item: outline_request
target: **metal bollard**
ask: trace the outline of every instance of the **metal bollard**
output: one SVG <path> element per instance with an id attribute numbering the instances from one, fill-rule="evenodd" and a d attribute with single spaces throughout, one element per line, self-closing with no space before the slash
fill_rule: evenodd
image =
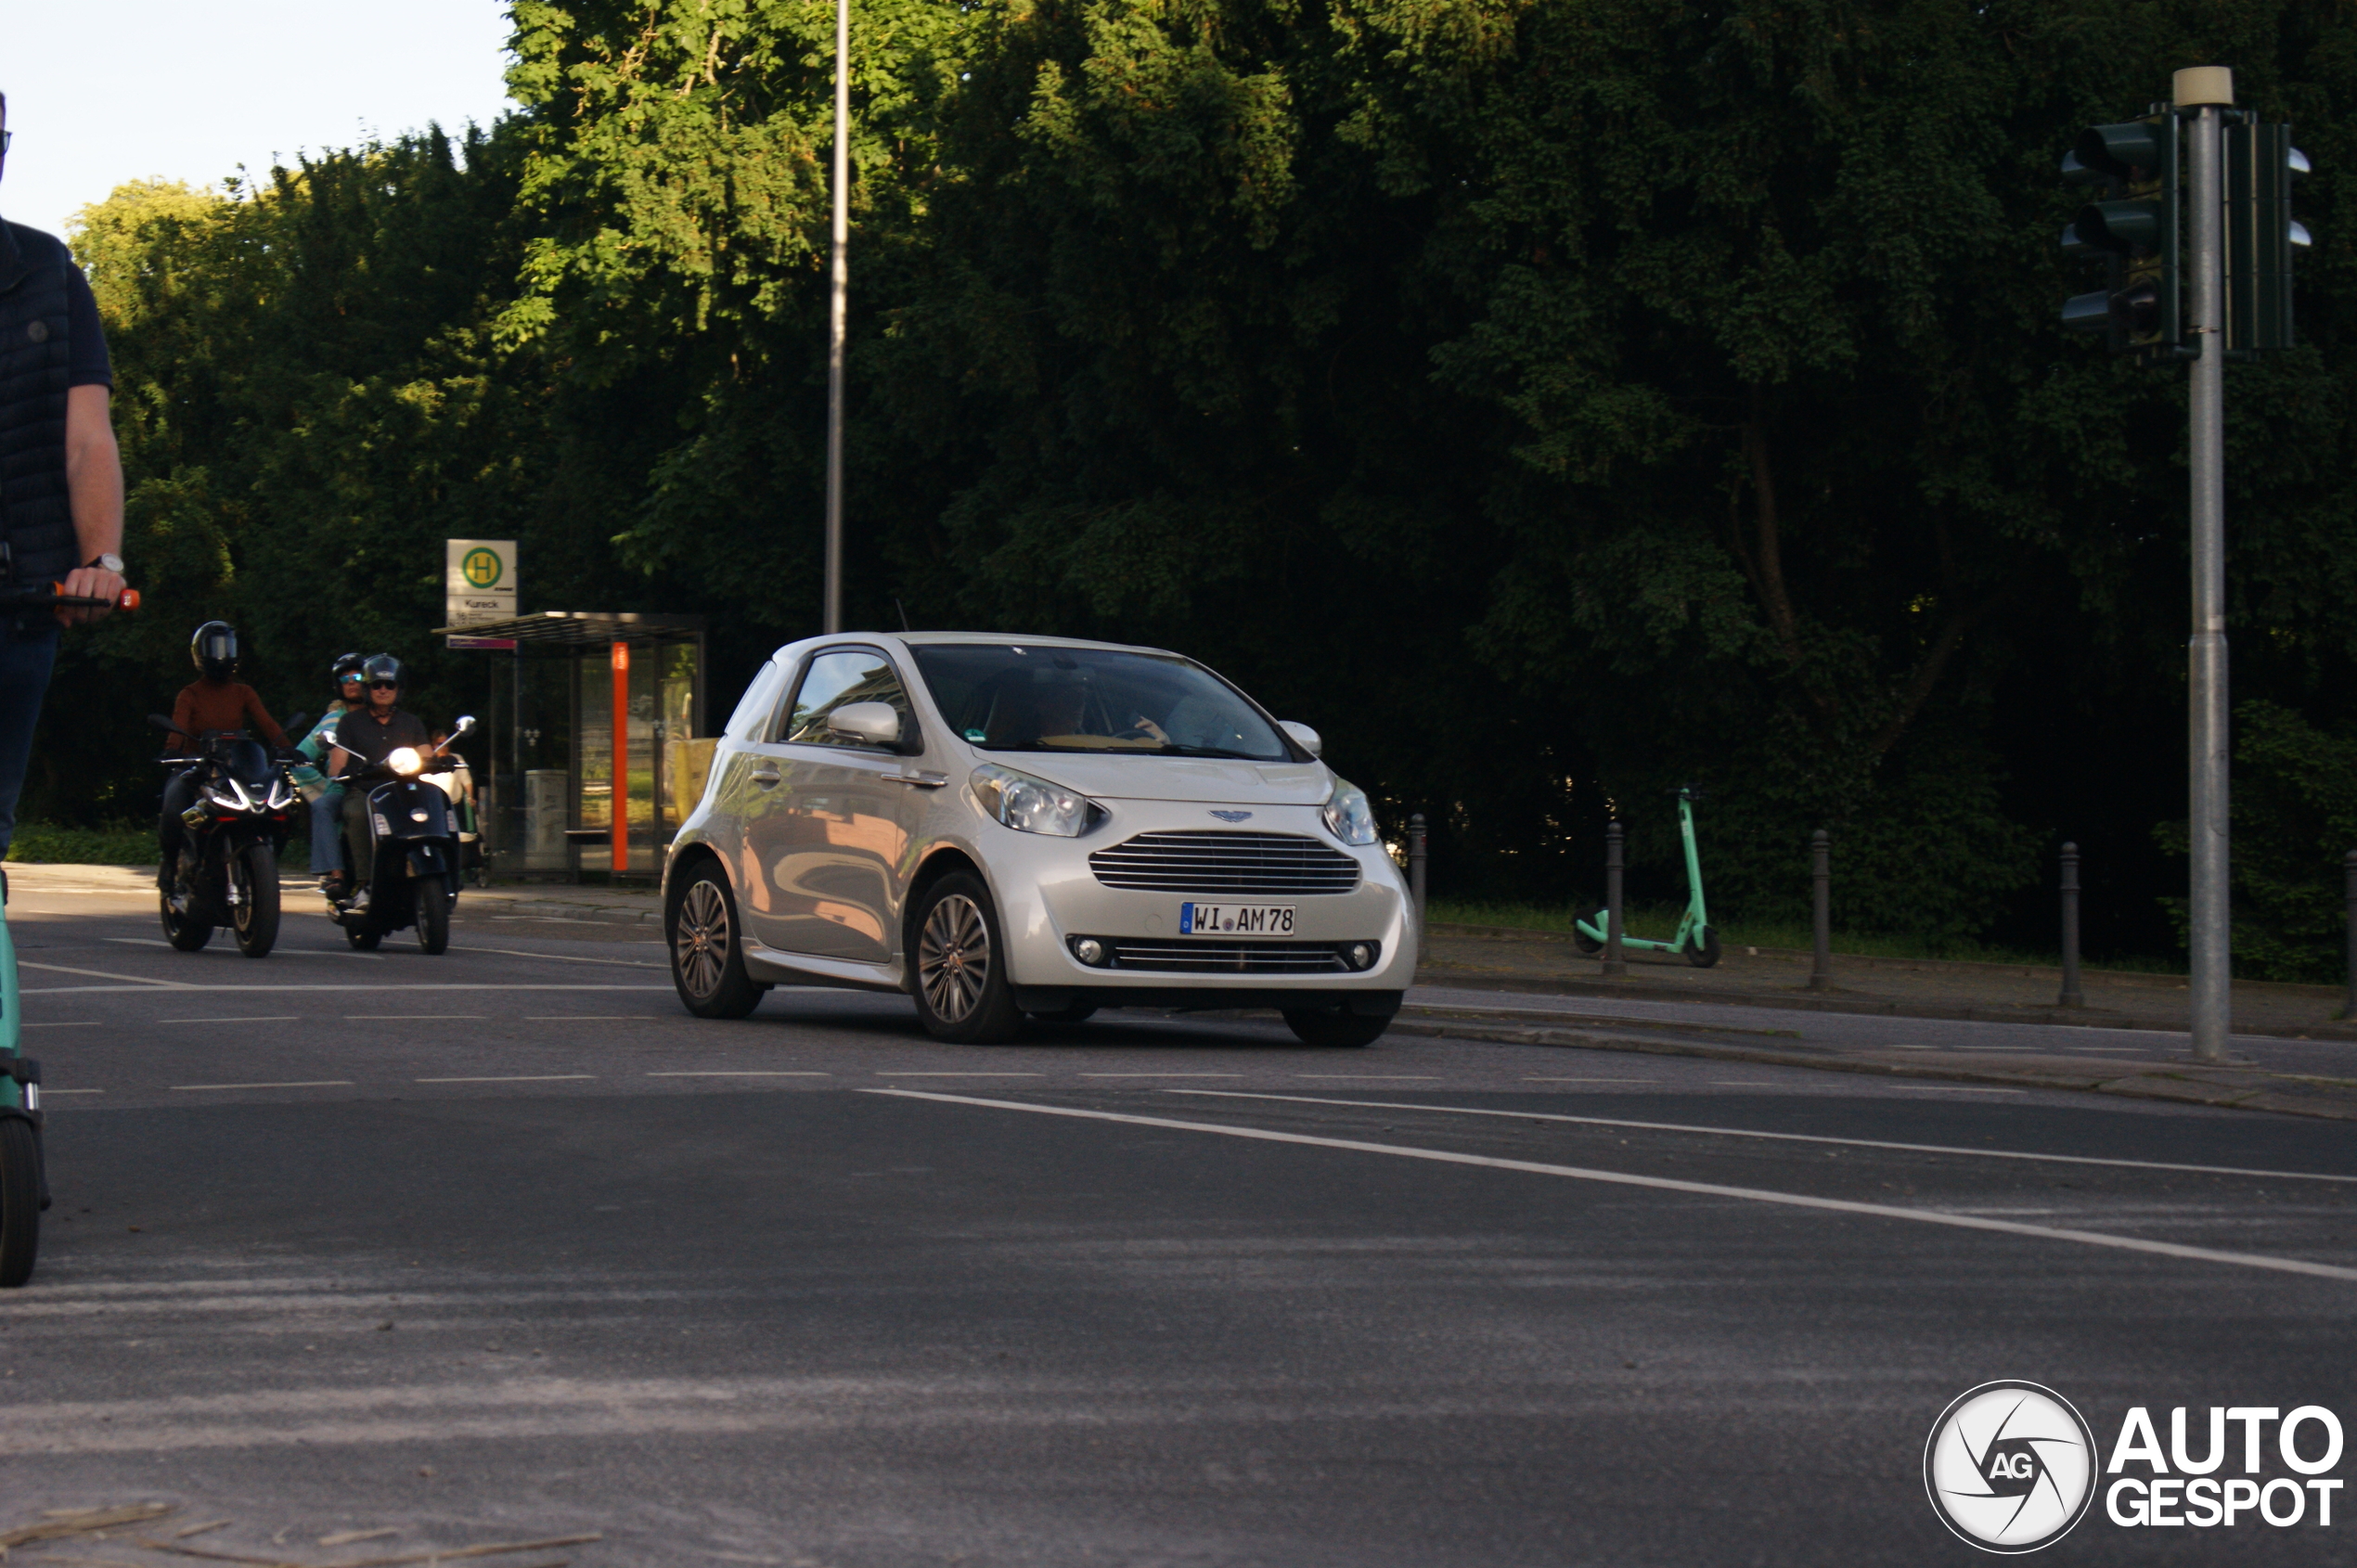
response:
<path id="1" fill-rule="evenodd" d="M 1424 815 L 1418 813 L 1410 816 L 1408 829 L 1408 868 L 1410 892 L 1418 931 L 1422 932 L 1425 925 L 1426 897 L 1427 828 Z"/>
<path id="2" fill-rule="evenodd" d="M 1814 990 L 1832 989 L 1833 982 L 1830 961 L 1830 835 L 1822 828 L 1812 834 L 1813 931 L 1812 968 L 1808 987 Z"/>
<path id="3" fill-rule="evenodd" d="M 1606 942 L 1604 951 L 1603 973 L 1609 976 L 1625 975 L 1628 970 L 1625 958 L 1623 915 L 1624 830 L 1617 821 L 1608 824 L 1606 834 Z"/>
<path id="4" fill-rule="evenodd" d="M 2063 1008 L 2080 1008 L 2085 1005 L 2080 965 L 2080 910 L 2079 852 L 2075 842 L 2064 842 L 2060 852 L 2061 875 L 2060 881 L 2062 959 L 2063 979 L 2057 1005 Z"/>
<path id="5" fill-rule="evenodd" d="M 2346 949 L 2346 990 L 2344 1009 L 2340 1016 L 2345 1020 L 2357 1020 L 2357 851 L 2351 851 L 2345 856 Z"/>

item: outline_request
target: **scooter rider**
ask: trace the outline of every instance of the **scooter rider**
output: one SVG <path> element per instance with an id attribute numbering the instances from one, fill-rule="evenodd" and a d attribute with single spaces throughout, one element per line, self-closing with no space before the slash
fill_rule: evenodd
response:
<path id="1" fill-rule="evenodd" d="M 296 782 L 310 805 L 310 871 L 322 877 L 322 886 L 334 893 L 343 878 L 341 814 L 343 788 L 322 772 L 334 743 L 334 733 L 343 715 L 367 705 L 363 667 L 366 657 L 355 650 L 340 656 L 331 663 L 331 681 L 338 695 L 297 748 L 312 765 L 294 769 Z"/>
<path id="2" fill-rule="evenodd" d="M 280 750 L 287 745 L 285 735 L 252 688 L 236 680 L 239 650 L 236 630 L 225 623 L 212 620 L 199 627 L 192 637 L 189 652 L 200 676 L 182 689 L 175 700 L 170 741 L 176 755 L 193 755 L 205 731 L 252 729 Z M 183 814 L 194 803 L 200 771 L 191 767 L 175 774 L 164 787 L 159 820 L 159 889 L 168 893 L 174 890 L 179 853 L 184 834 Z"/>
<path id="3" fill-rule="evenodd" d="M 401 746 L 427 749 L 432 744 L 426 725 L 397 706 L 403 674 L 401 662 L 388 652 L 369 657 L 363 668 L 367 700 L 365 708 L 345 714 L 338 723 L 328 772 L 341 778 L 356 768 L 378 765 Z M 373 871 L 373 843 L 367 818 L 367 790 L 347 787 L 343 797 L 342 810 L 349 863 L 354 878 L 353 907 L 366 907 Z"/>

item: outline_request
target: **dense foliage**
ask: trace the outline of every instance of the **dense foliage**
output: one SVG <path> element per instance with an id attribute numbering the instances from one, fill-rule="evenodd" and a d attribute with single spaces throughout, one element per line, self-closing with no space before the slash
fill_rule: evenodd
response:
<path id="1" fill-rule="evenodd" d="M 849 503 L 854 621 L 1116 636 L 1186 649 L 1320 729 L 1393 824 L 1430 814 L 1440 886 L 1552 901 L 1588 886 L 1607 813 L 1631 824 L 1642 896 L 1674 890 L 1673 785 L 1698 781 L 1713 903 L 1767 918 L 1800 905 L 1810 829 L 1835 833 L 1844 923 L 1936 937 L 2048 931 L 2045 855 L 2066 836 L 2088 854 L 2093 946 L 2161 949 L 2180 871 L 2155 828 L 2183 814 L 2183 376 L 2119 363 L 2055 327 L 2060 298 L 2084 286 L 2054 246 L 2070 201 L 2054 162 L 2077 126 L 2140 113 L 2181 64 L 2234 63 L 2244 104 L 2294 122 L 2306 151 L 2300 350 L 2230 371 L 2230 508 L 2237 689 L 2247 707 L 2246 960 L 2273 972 L 2320 973 L 2357 724 L 2345 696 L 2357 632 L 2351 242 L 2334 214 L 2356 158 L 2357 17 L 2319 0 L 1810 0 L 1539 5 L 1510 0 L 863 0 L 855 6 L 855 195 Z M 286 678 L 355 643 L 424 649 L 444 533 L 517 533 L 536 603 L 712 611 L 723 687 L 818 616 L 831 8 L 817 0 L 517 0 L 513 84 L 527 110 L 455 148 L 436 134 L 333 156 L 224 199 L 134 186 L 91 212 L 79 238 L 117 335 L 138 560 L 163 612 L 96 638 L 63 677 L 84 714 L 153 674 L 200 607 L 239 614 Z M 47 753 L 135 793 L 123 747 L 85 738 Z"/>

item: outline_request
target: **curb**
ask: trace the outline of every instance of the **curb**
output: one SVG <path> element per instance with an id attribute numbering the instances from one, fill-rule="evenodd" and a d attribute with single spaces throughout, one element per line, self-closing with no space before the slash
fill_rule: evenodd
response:
<path id="1" fill-rule="evenodd" d="M 1997 1086 L 2082 1091 L 2357 1122 L 2357 1081 L 2319 1079 L 2254 1072 L 2235 1074 L 2238 1082 L 2197 1075 L 2206 1070 L 2186 1067 L 2114 1076 L 2078 1071 L 2034 1072 L 1929 1061 L 1896 1061 L 1589 1031 L 1409 1018 L 1405 1009 L 1391 1033 L 1513 1044 L 1672 1056 L 1858 1073 L 1893 1078 L 1977 1083 Z M 2299 1086 L 2332 1084 L 2332 1093 L 2302 1092 Z"/>

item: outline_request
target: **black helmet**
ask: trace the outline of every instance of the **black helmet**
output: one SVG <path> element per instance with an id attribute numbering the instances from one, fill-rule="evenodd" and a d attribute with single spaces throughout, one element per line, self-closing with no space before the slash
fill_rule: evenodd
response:
<path id="1" fill-rule="evenodd" d="M 389 653 L 380 653 L 367 658 L 362 667 L 363 680 L 371 685 L 382 680 L 392 681 L 397 688 L 404 683 L 404 671 L 400 661 Z"/>
<path id="2" fill-rule="evenodd" d="M 193 636 L 190 647 L 192 662 L 206 676 L 218 682 L 233 679 L 237 672 L 239 650 L 238 636 L 233 627 L 221 621 L 211 621 L 200 626 Z"/>
<path id="3" fill-rule="evenodd" d="M 342 684 L 348 680 L 360 680 L 364 678 L 362 672 L 365 664 L 365 656 L 355 650 L 339 656 L 331 664 L 331 684 L 340 690 Z"/>

